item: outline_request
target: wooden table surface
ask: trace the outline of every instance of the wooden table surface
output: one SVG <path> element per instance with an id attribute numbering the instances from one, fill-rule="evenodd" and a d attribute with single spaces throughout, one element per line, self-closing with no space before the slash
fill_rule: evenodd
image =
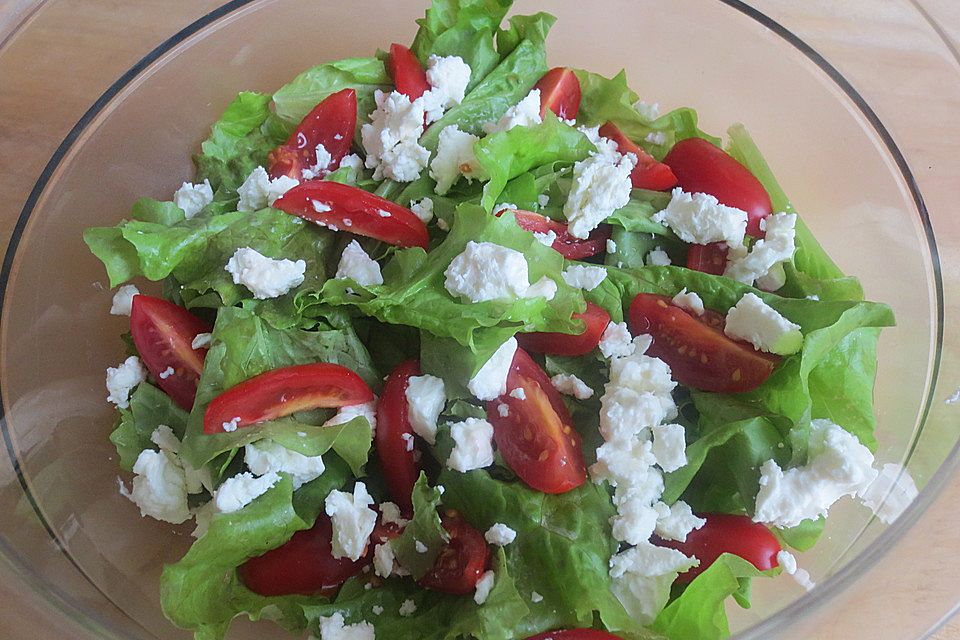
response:
<path id="1" fill-rule="evenodd" d="M 9 205 L 0 210 L 0 244 L 5 247 L 14 222 L 12 211 L 18 211 L 49 156 L 82 112 L 133 62 L 173 33 L 219 4 L 212 0 L 163 0 L 161 12 L 154 7 L 148 20 L 141 19 L 149 3 L 114 0 L 49 1 L 42 11 L 58 11 L 69 17 L 69 29 L 43 34 L 44 54 L 30 60 L 35 73 L 9 84 L 11 69 L 0 69 L 0 202 Z M 884 574 L 888 582 L 863 591 L 863 598 L 885 598 L 892 609 L 906 614 L 928 601 L 947 603 L 960 601 L 960 580 L 935 568 L 922 575 L 915 572 L 913 558 L 934 556 L 948 559 L 960 552 L 960 482 L 954 481 L 925 515 L 899 550 L 886 560 Z M 889 2 L 874 0 L 878 11 L 871 18 L 872 37 L 868 43 L 856 36 L 863 26 L 863 12 L 836 10 L 836 18 L 824 23 L 809 16 L 821 15 L 832 0 L 815 0 L 809 3 L 767 2 L 752 3 L 789 25 L 830 60 L 830 53 L 843 51 L 849 63 L 844 72 L 856 83 L 859 74 L 867 74 L 883 56 L 897 55 L 898 36 L 917 18 L 913 12 L 899 13 Z M 13 583 L 3 578 L 5 568 L 0 564 L 0 639 L 69 638 L 68 627 L 46 615 L 42 606 L 29 600 Z M 35 0 L 7 0 L 0 8 L 0 47 L 5 46 L 5 37 L 42 2 Z M 960 1 L 937 0 L 923 3 L 956 41 L 960 35 Z M 932 637 L 940 640 L 960 640 L 960 620 L 947 621 Z M 46 121 L 57 124 L 38 129 L 27 105 L 43 104 L 48 111 Z M 864 638 L 902 638 L 894 626 L 878 630 L 864 630 Z M 83 77 L 74 77 L 69 69 L 78 55 L 87 56 L 82 68 L 89 70 Z M 960 115 L 960 102 L 953 95 L 948 113 Z M 939 178 L 960 185 L 960 175 L 950 174 Z M 50 100 L 52 84 L 56 86 L 57 100 Z M 850 47 L 858 48 L 863 54 L 850 56 Z M 943 603 L 941 611 L 947 617 L 949 606 Z"/>

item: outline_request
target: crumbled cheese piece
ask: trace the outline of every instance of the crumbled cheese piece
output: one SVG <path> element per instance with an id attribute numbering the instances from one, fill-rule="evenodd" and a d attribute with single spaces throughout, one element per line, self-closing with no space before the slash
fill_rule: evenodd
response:
<path id="1" fill-rule="evenodd" d="M 524 388 L 518 387 L 510 391 L 509 395 L 512 397 L 522 401 L 526 399 L 526 394 Z"/>
<path id="2" fill-rule="evenodd" d="M 298 185 L 298 181 L 287 176 L 281 176 L 271 180 L 263 166 L 257 166 L 249 175 L 237 190 L 239 201 L 237 207 L 237 211 L 255 211 L 273 205 L 275 201 L 292 188 Z"/>
<path id="3" fill-rule="evenodd" d="M 227 479 L 214 492 L 213 497 L 217 510 L 223 513 L 229 513 L 238 511 L 265 493 L 280 481 L 280 476 L 274 472 L 269 472 L 260 477 L 255 477 L 252 473 L 244 472 Z"/>
<path id="4" fill-rule="evenodd" d="M 609 358 L 627 356 L 633 352 L 634 346 L 632 342 L 632 338 L 628 328 L 626 322 L 610 322 L 601 336 L 601 339 L 598 345 L 602 354 L 605 358 Z"/>
<path id="5" fill-rule="evenodd" d="M 621 155 L 618 151 L 618 147 L 617 143 L 599 134 L 599 125 L 588 127 L 584 125 L 578 127 L 578 130 L 585 135 L 596 148 L 596 151 L 590 153 L 603 156 L 613 163 L 619 162 Z"/>
<path id="6" fill-rule="evenodd" d="M 437 418 L 442 411 L 445 403 L 445 393 L 443 379 L 430 375 L 409 377 L 405 391 L 405 395 L 408 405 L 408 416 L 413 432 L 420 436 L 430 444 L 435 444 L 437 428 Z"/>
<path id="7" fill-rule="evenodd" d="M 316 160 L 314 165 L 309 168 L 301 170 L 301 180 L 309 180 L 326 175 L 330 170 L 333 160 L 332 156 L 322 143 L 316 146 L 315 151 L 315 156 Z"/>
<path id="8" fill-rule="evenodd" d="M 110 314 L 128 316 L 131 314 L 132 303 L 134 296 L 141 294 L 136 286 L 128 284 L 119 287 L 113 298 Z"/>
<path id="9" fill-rule="evenodd" d="M 532 89 L 528 95 L 515 105 L 511 106 L 496 123 L 484 125 L 484 129 L 487 134 L 493 134 L 507 131 L 517 126 L 532 126 L 543 123 L 540 113 L 541 109 L 541 94 L 539 89 Z"/>
<path id="10" fill-rule="evenodd" d="M 672 198 L 665 209 L 654 214 L 651 219 L 669 227 L 685 242 L 696 244 L 707 244 L 715 242 L 725 242 L 731 246 L 739 246 L 743 244 L 747 222 L 747 213 L 740 209 L 723 205 L 712 195 L 701 193 L 690 194 L 677 187 L 672 190 Z"/>
<path id="11" fill-rule="evenodd" d="M 159 379 L 165 380 L 175 374 L 175 370 L 172 366 L 168 366 L 167 368 L 162 371 L 158 374 Z"/>
<path id="12" fill-rule="evenodd" d="M 437 185 L 434 191 L 439 195 L 445 195 L 461 175 L 471 181 L 475 178 L 483 178 L 484 174 L 474 153 L 474 145 L 480 138 L 470 133 L 461 131 L 457 125 L 450 125 L 443 128 L 439 136 L 436 155 L 430 165 L 430 177 L 436 181 Z"/>
<path id="13" fill-rule="evenodd" d="M 410 203 L 410 210 L 425 224 L 429 223 L 433 218 L 434 214 L 433 212 L 434 206 L 433 200 L 430 197 L 425 197 L 419 201 Z"/>
<path id="14" fill-rule="evenodd" d="M 635 110 L 645 119 L 650 120 L 656 120 L 659 116 L 660 105 L 656 102 L 652 103 L 648 103 L 640 100 L 633 105 Z"/>
<path id="15" fill-rule="evenodd" d="M 512 337 L 499 347 L 468 382 L 467 389 L 478 399 L 484 401 L 491 401 L 506 392 L 506 383 L 510 367 L 513 361 L 518 345 L 516 338 Z"/>
<path id="16" fill-rule="evenodd" d="M 617 243 L 612 239 L 606 239 L 606 253 L 612 254 L 617 252 Z"/>
<path id="17" fill-rule="evenodd" d="M 224 431 L 229 433 L 236 431 L 241 420 L 241 417 L 235 417 L 230 420 L 221 424 Z"/>
<path id="18" fill-rule="evenodd" d="M 406 451 L 410 452 L 414 450 L 415 442 L 415 438 L 413 434 L 409 433 L 401 433 L 401 438 L 404 442 Z"/>
<path id="19" fill-rule="evenodd" d="M 173 200 L 177 207 L 183 210 L 186 219 L 191 219 L 197 215 L 204 207 L 213 202 L 214 194 L 208 179 L 204 179 L 203 183 L 197 184 L 189 182 L 183 182 L 181 187 L 174 193 Z"/>
<path id="20" fill-rule="evenodd" d="M 374 614 L 379 616 L 383 613 L 384 609 L 381 605 L 374 605 L 371 609 Z"/>
<path id="21" fill-rule="evenodd" d="M 191 349 L 198 349 L 207 347 L 211 344 L 212 338 L 212 333 L 200 333 L 195 336 L 191 343 Z"/>
<path id="22" fill-rule="evenodd" d="M 476 590 L 474 596 L 474 601 L 479 605 L 483 605 L 490 593 L 494 585 L 495 575 L 493 571 L 487 570 L 481 577 L 476 586 Z"/>
<path id="23" fill-rule="evenodd" d="M 646 263 L 649 266 L 670 266 L 672 263 L 668 254 L 658 246 L 647 254 Z"/>
<path id="24" fill-rule="evenodd" d="M 319 624 L 321 635 L 321 640 L 375 640 L 375 629 L 373 625 L 365 621 L 350 625 L 345 625 L 342 613 L 336 612 L 332 616 L 319 618 Z"/>
<path id="25" fill-rule="evenodd" d="M 419 540 L 415 540 L 415 549 L 417 552 L 422 554 L 427 552 L 428 548 L 423 542 Z"/>
<path id="26" fill-rule="evenodd" d="M 671 472 L 681 468 L 687 464 L 685 449 L 685 431 L 683 426 L 678 424 L 665 424 L 652 427 L 653 439 L 653 446 L 652 451 L 658 465 L 666 472 Z"/>
<path id="27" fill-rule="evenodd" d="M 509 417 L 509 405 L 501 403 L 497 405 L 497 410 L 500 417 Z"/>
<path id="28" fill-rule="evenodd" d="M 874 456 L 855 436 L 828 420 L 816 419 L 811 422 L 807 465 L 782 471 L 774 459 L 767 460 L 760 468 L 759 491 L 756 500 L 754 521 L 783 528 L 793 527 L 805 520 L 825 515 L 830 507 L 843 496 L 856 494 L 867 489 L 877 476 L 877 471 L 872 467 Z"/>
<path id="29" fill-rule="evenodd" d="M 591 398 L 594 394 L 594 390 L 575 375 L 571 374 L 557 374 L 551 378 L 552 385 L 561 393 L 572 396 L 580 400 L 585 400 Z"/>
<path id="30" fill-rule="evenodd" d="M 670 586 L 677 574 L 699 564 L 697 558 L 689 558 L 680 552 L 669 548 L 644 543 L 618 554 L 611 558 L 610 574 L 613 579 L 611 589 L 632 618 L 645 625 L 649 625 L 666 604 L 670 591 Z"/>
<path id="31" fill-rule="evenodd" d="M 798 567 L 796 559 L 789 551 L 782 550 L 777 553 L 777 562 L 785 574 L 791 575 L 795 574 Z"/>
<path id="32" fill-rule="evenodd" d="M 332 546 L 332 556 L 337 559 L 346 557 L 356 561 L 362 556 L 377 521 L 377 512 L 370 508 L 374 503 L 363 482 L 356 482 L 353 494 L 336 490 L 330 492 L 325 501 L 325 513 L 331 517 L 333 533 Z"/>
<path id="33" fill-rule="evenodd" d="M 446 463 L 447 467 L 462 472 L 487 467 L 493 464 L 493 450 L 492 446 L 493 428 L 491 424 L 485 420 L 470 417 L 464 420 L 450 425 L 452 437 L 455 445 Z"/>
<path id="34" fill-rule="evenodd" d="M 521 252 L 489 242 L 479 242 L 469 241 L 464 251 L 454 258 L 445 271 L 445 288 L 452 295 L 473 303 L 494 300 L 541 297 L 550 300 L 556 295 L 557 284 L 546 275 L 533 285 L 529 285 L 529 269 L 526 259 Z"/>
<path id="35" fill-rule="evenodd" d="M 667 141 L 667 137 L 665 133 L 658 131 L 648 133 L 645 137 L 645 141 L 651 144 L 656 145 L 665 145 Z"/>
<path id="36" fill-rule="evenodd" d="M 550 199 L 549 194 L 540 194 L 537 199 L 539 207 L 543 208 L 548 206 Z"/>
<path id="37" fill-rule="evenodd" d="M 426 77 L 431 89 L 418 98 L 424 102 L 427 121 L 432 122 L 438 120 L 445 110 L 461 103 L 464 97 L 471 75 L 471 68 L 458 56 L 449 56 L 441 57 L 432 54 L 427 62 Z"/>
<path id="38" fill-rule="evenodd" d="M 384 524 L 397 524 L 402 530 L 408 523 L 408 521 L 402 517 L 399 507 L 394 503 L 389 501 L 380 503 L 379 507 L 381 514 L 381 519 Z"/>
<path id="39" fill-rule="evenodd" d="M 379 264 L 368 255 L 356 240 L 352 240 L 343 251 L 336 273 L 335 278 L 340 279 L 352 279 L 362 286 L 382 285 L 384 281 Z"/>
<path id="40" fill-rule="evenodd" d="M 881 467 L 875 480 L 857 494 L 864 505 L 873 510 L 879 519 L 883 522 L 889 524 L 896 520 L 918 495 L 918 490 L 913 479 L 907 471 L 899 464 L 887 463 Z"/>
<path id="41" fill-rule="evenodd" d="M 633 495 L 649 496 L 651 504 L 662 493 L 663 487 L 662 474 L 652 466 L 656 461 L 651 452 L 651 443 L 637 438 L 607 441 L 596 450 L 597 462 L 590 467 L 590 473 L 594 482 L 608 481 L 613 487 L 624 486 L 639 488 Z"/>
<path id="42" fill-rule="evenodd" d="M 739 256 L 732 254 L 723 275 L 750 285 L 757 279 L 769 279 L 774 273 L 774 267 L 791 259 L 795 251 L 795 227 L 797 218 L 797 214 L 777 213 L 761 220 L 761 226 L 765 231 L 765 238 L 756 241 L 748 254 Z M 767 282 L 776 290 L 775 282 Z"/>
<path id="43" fill-rule="evenodd" d="M 543 596 L 537 592 L 533 591 L 530 596 L 531 602 L 535 603 L 539 603 L 543 601 Z"/>
<path id="44" fill-rule="evenodd" d="M 285 294 L 303 282 L 307 263 L 301 259 L 295 262 L 287 259 L 273 259 L 265 256 L 250 247 L 237 249 L 226 265 L 225 270 L 230 273 L 235 284 L 241 284 L 253 293 L 256 299 L 266 299 L 278 297 Z"/>
<path id="45" fill-rule="evenodd" d="M 630 175 L 637 161 L 636 155 L 629 153 L 622 156 L 615 162 L 609 157 L 601 154 L 595 154 L 586 159 L 575 164 L 573 170 L 573 184 L 563 210 L 568 222 L 569 233 L 574 237 L 584 239 L 616 210 L 628 204 L 632 187 Z"/>
<path id="46" fill-rule="evenodd" d="M 655 529 L 659 513 L 642 497 L 635 497 L 631 496 L 620 503 L 617 509 L 617 515 L 611 519 L 612 528 L 611 533 L 615 540 L 632 545 L 642 544 L 648 541 Z"/>
<path id="47" fill-rule="evenodd" d="M 674 304 L 699 316 L 703 315 L 705 309 L 703 301 L 696 292 L 688 292 L 685 287 L 671 300 Z"/>
<path id="48" fill-rule="evenodd" d="M 443 231 L 448 231 L 450 227 L 446 220 L 442 219 L 443 218 L 438 218 L 437 221 L 437 228 Z"/>
<path id="49" fill-rule="evenodd" d="M 613 391 L 608 389 L 601 398 L 600 430 L 606 440 L 615 440 L 631 437 L 662 422 L 669 415 L 662 398 L 652 392 L 638 392 L 634 389 L 614 387 Z"/>
<path id="50" fill-rule="evenodd" d="M 493 206 L 491 213 L 495 216 L 499 216 L 502 212 L 509 211 L 517 211 L 519 208 L 517 204 L 506 202 L 504 203 L 498 203 Z"/>
<path id="51" fill-rule="evenodd" d="M 698 529 L 706 524 L 706 520 L 693 515 L 690 505 L 683 501 L 678 501 L 669 506 L 661 502 L 656 503 L 654 507 L 659 515 L 656 526 L 655 532 L 661 539 L 685 542 L 687 535 L 694 530 Z"/>
<path id="52" fill-rule="evenodd" d="M 602 267 L 596 266 L 572 265 L 563 270 L 561 275 L 565 282 L 570 286 L 587 291 L 591 291 L 601 284 L 607 275 L 607 271 Z"/>
<path id="53" fill-rule="evenodd" d="M 129 407 L 129 397 L 132 390 L 139 384 L 146 380 L 147 372 L 138 357 L 132 355 L 116 367 L 108 367 L 106 371 L 106 387 L 108 392 L 107 400 L 115 404 L 118 408 L 125 409 Z"/>
<path id="54" fill-rule="evenodd" d="M 258 476 L 266 475 L 271 472 L 291 474 L 294 489 L 298 489 L 303 485 L 319 477 L 325 471 L 325 465 L 321 456 L 308 456 L 289 449 L 269 439 L 265 439 L 245 445 L 244 454 L 244 461 L 252 473 Z"/>
<path id="55" fill-rule="evenodd" d="M 349 180 L 352 182 L 356 182 L 363 169 L 364 161 L 356 154 L 350 154 L 341 159 L 338 168 L 348 168 L 351 173 Z"/>
<path id="56" fill-rule="evenodd" d="M 323 423 L 322 427 L 328 427 L 346 423 L 358 417 L 366 418 L 371 428 L 374 432 L 376 428 L 376 398 L 369 402 L 360 404 L 341 407 L 333 417 Z"/>
<path id="57" fill-rule="evenodd" d="M 387 542 L 377 545 L 374 550 L 374 566 L 375 574 L 382 578 L 389 578 L 394 572 L 395 558 L 395 554 L 391 544 L 388 540 Z"/>
<path id="58" fill-rule="evenodd" d="M 545 246 L 550 247 L 556 242 L 557 238 L 557 234 L 553 230 L 549 230 L 545 233 L 537 232 L 532 232 L 536 240 Z"/>
<path id="59" fill-rule="evenodd" d="M 485 539 L 488 543 L 500 546 L 504 546 L 513 542 L 516 538 L 517 532 L 508 526 L 502 523 L 495 523 L 484 534 Z"/>
<path id="60" fill-rule="evenodd" d="M 313 209 L 316 213 L 324 213 L 332 211 L 332 206 L 328 203 L 323 202 L 315 199 L 310 200 Z"/>
<path id="61" fill-rule="evenodd" d="M 753 293 L 746 293 L 727 313 L 724 333 L 731 338 L 750 342 L 757 350 L 783 355 L 794 354 L 802 348 L 803 338 L 799 325 L 791 322 Z"/>
<path id="62" fill-rule="evenodd" d="M 374 170 L 373 178 L 378 181 L 385 177 L 400 182 L 409 182 L 417 179 L 429 160 L 431 152 L 417 143 L 424 130 L 425 107 L 423 102 L 418 100 L 411 103 L 409 97 L 396 91 L 386 94 L 376 89 L 375 98 L 378 107 L 370 116 L 371 122 L 361 126 L 362 143 L 367 153 L 365 165 Z"/>
<path id="63" fill-rule="evenodd" d="M 159 520 L 176 524 L 182 523 L 191 518 L 187 502 L 187 488 L 184 470 L 173 452 L 162 450 L 158 452 L 151 449 L 144 449 L 139 455 L 133 467 L 134 477 L 131 493 L 122 492 L 139 507 L 142 516 L 149 516 Z"/>
<path id="64" fill-rule="evenodd" d="M 398 612 L 401 617 L 407 617 L 411 616 L 416 612 L 417 608 L 415 602 L 411 599 L 404 600 L 399 609 Z"/>

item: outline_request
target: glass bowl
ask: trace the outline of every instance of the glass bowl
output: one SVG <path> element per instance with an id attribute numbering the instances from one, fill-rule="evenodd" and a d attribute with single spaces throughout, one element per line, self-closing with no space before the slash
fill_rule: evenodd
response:
<path id="1" fill-rule="evenodd" d="M 956 474 L 959 409 L 945 402 L 960 382 L 960 339 L 945 328 L 958 311 L 960 275 L 947 267 L 956 256 L 960 231 L 951 207 L 958 194 L 957 129 L 943 109 L 960 91 L 956 57 L 931 16 L 907 3 L 890 2 L 877 14 L 865 3 L 797 8 L 786 2 L 757 2 L 755 7 L 731 0 L 676 0 L 670 3 L 611 0 L 600 3 L 550 2 L 546 8 L 560 18 L 551 36 L 550 63 L 588 68 L 610 75 L 625 67 L 632 87 L 647 101 L 697 107 L 706 131 L 723 132 L 730 123 L 745 122 L 801 215 L 844 270 L 861 278 L 869 298 L 892 304 L 900 325 L 883 333 L 877 382 L 878 462 L 903 462 L 924 491 L 899 520 L 887 527 L 850 500 L 836 505 L 819 546 L 799 558 L 819 586 L 808 594 L 787 578 L 757 584 L 751 611 L 731 610 L 733 629 L 745 638 L 921 637 L 955 604 L 956 593 L 940 584 L 960 567 L 957 546 L 938 549 L 936 521 L 950 505 L 934 504 Z M 101 265 L 85 250 L 81 230 L 118 221 L 141 194 L 163 199 L 192 174 L 190 157 L 214 120 L 239 89 L 273 90 L 313 63 L 370 52 L 412 38 L 422 3 L 368 0 L 360 4 L 305 0 L 238 0 L 210 11 L 150 52 L 113 83 L 71 130 L 41 173 L 33 161 L 49 152 L 28 151 L 13 171 L 40 177 L 18 215 L 19 202 L 5 203 L 2 230 L 10 239 L 0 282 L 3 297 L 0 354 L 4 449 L 0 470 L 0 571 L 17 605 L 42 617 L 29 629 L 48 625 L 76 638 L 186 638 L 161 617 L 157 585 L 162 564 L 179 559 L 190 543 L 189 530 L 139 518 L 135 508 L 118 493 L 114 451 L 107 439 L 113 416 L 104 399 L 103 370 L 121 357 L 124 320 L 107 315 L 111 297 Z M 0 68 L 18 90 L 38 77 L 27 53 L 51 33 L 42 29 L 54 23 L 69 33 L 72 18 L 61 3 L 24 3 L 27 20 L 0 32 Z M 143 5 L 111 26 L 157 39 L 139 20 L 152 15 Z M 177 1 L 157 24 L 172 27 L 200 9 Z M 276 637 L 273 628 L 237 623 L 231 638 Z M 830 51 L 865 89 L 860 91 L 811 44 Z M 884 27 L 903 40 L 874 42 Z M 532 2 L 517 2 L 518 13 L 544 8 Z M 63 122 L 52 107 L 35 118 Z M 910 112 L 903 104 L 919 95 L 927 99 Z M 804 41 L 773 18 L 804 31 Z M 91 38 L 90 51 L 107 47 L 92 34 Z M 358 9 L 371 18 L 355 28 Z M 79 96 L 91 88 L 74 78 Z M 129 59 L 135 45 L 116 54 Z"/>

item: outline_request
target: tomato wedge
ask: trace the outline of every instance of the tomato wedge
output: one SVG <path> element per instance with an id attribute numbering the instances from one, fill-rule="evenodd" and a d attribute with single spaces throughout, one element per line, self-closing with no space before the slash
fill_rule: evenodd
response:
<path id="1" fill-rule="evenodd" d="M 440 553 L 430 571 L 420 578 L 418 584 L 425 588 L 458 595 L 465 595 L 471 593 L 487 568 L 491 555 L 483 535 L 459 516 L 452 514 L 448 514 L 441 518 L 441 524 L 450 536 L 450 540 Z"/>
<path id="2" fill-rule="evenodd" d="M 567 225 L 536 213 L 522 210 L 509 210 L 514 212 L 516 222 L 522 229 L 535 233 L 541 233 L 545 234 L 551 231 L 557 236 L 550 247 L 566 258 L 572 260 L 578 260 L 596 255 L 606 250 L 606 241 L 611 237 L 611 229 L 609 225 L 601 225 L 596 229 L 585 239 L 577 239 L 569 233 Z M 502 210 L 496 214 L 500 215 L 507 210 Z"/>
<path id="3" fill-rule="evenodd" d="M 677 178 L 667 165 L 658 161 L 651 155 L 621 132 L 612 122 L 608 122 L 599 128 L 599 134 L 615 142 L 620 153 L 634 153 L 637 157 L 638 161 L 631 174 L 631 181 L 634 188 L 640 188 L 661 191 L 670 189 L 677 185 Z"/>
<path id="4" fill-rule="evenodd" d="M 420 471 L 416 456 L 416 447 L 407 445 L 413 442 L 414 433 L 409 418 L 406 390 L 410 377 L 421 375 L 419 364 L 417 360 L 407 360 L 396 367 L 387 379 L 377 407 L 376 449 L 380 464 L 386 478 L 389 491 L 394 501 L 408 517 L 412 512 L 412 492 Z"/>
<path id="5" fill-rule="evenodd" d="M 767 570 L 778 565 L 777 555 L 782 549 L 775 536 L 763 525 L 753 522 L 747 515 L 703 514 L 706 524 L 702 527 L 689 533 L 685 542 L 669 541 L 657 539 L 655 544 L 676 549 L 689 556 L 698 557 L 700 565 L 678 575 L 678 581 L 682 584 L 690 581 L 709 567 L 722 553 L 730 553 L 739 556 L 752 564 L 759 570 Z"/>
<path id="6" fill-rule="evenodd" d="M 748 215 L 747 234 L 758 238 L 765 236 L 759 227 L 760 220 L 771 214 L 772 204 L 768 194 L 758 179 L 744 166 L 728 154 L 709 142 L 699 138 L 689 138 L 676 143 L 664 159 L 664 163 L 670 167 L 685 191 L 707 193 L 717 198 L 722 204 L 744 210 Z"/>
<path id="7" fill-rule="evenodd" d="M 326 181 L 309 181 L 304 182 L 288 191 L 273 204 L 274 208 L 337 231 L 341 230 L 380 240 L 389 244 L 405 247 L 419 246 L 426 249 L 429 239 L 427 228 L 421 220 L 410 210 L 355 186 Z"/>
<path id="8" fill-rule="evenodd" d="M 728 393 L 737 393 L 749 391 L 761 385 L 771 374 L 781 359 L 774 356 L 757 351 L 750 344 L 733 340 L 725 335 L 722 327 L 715 326 L 717 313 L 712 314 L 713 321 L 699 318 L 672 303 L 671 297 L 641 293 L 636 296 L 630 306 L 629 313 L 631 329 L 634 334 L 650 334 L 654 339 L 647 353 L 663 360 L 670 366 L 674 379 L 682 384 L 706 391 Z"/>
<path id="9" fill-rule="evenodd" d="M 373 400 L 373 393 L 363 380 L 353 371 L 340 365 L 325 363 L 315 363 L 275 369 L 256 376 L 234 386 L 215 397 L 208 406 L 204 415 L 204 433 L 211 434 L 221 433 L 290 415 L 297 412 L 319 408 L 335 408 L 365 403 Z"/>
<path id="10" fill-rule="evenodd" d="M 605 631 L 590 629 L 570 629 L 566 630 L 549 631 L 529 637 L 525 640 L 622 640 L 622 638 Z"/>
<path id="11" fill-rule="evenodd" d="M 728 250 L 726 243 L 720 242 L 703 245 L 694 244 L 689 246 L 687 255 L 686 266 L 690 269 L 714 275 L 722 275 L 726 269 Z"/>
<path id="12" fill-rule="evenodd" d="M 586 478 L 580 435 L 574 428 L 570 414 L 546 373 L 521 349 L 517 349 L 507 380 L 508 393 L 486 404 L 487 419 L 494 426 L 494 440 L 507 465 L 529 486 L 544 493 L 560 494 L 580 486 Z M 509 393 L 517 388 L 523 389 L 522 400 Z M 499 405 L 507 405 L 506 417 L 501 415 Z"/>
<path id="13" fill-rule="evenodd" d="M 396 91 L 407 96 L 412 101 L 420 97 L 430 88 L 425 71 L 420 62 L 410 49 L 400 44 L 394 43 L 390 47 L 387 68 L 390 75 L 393 80 Z"/>
<path id="14" fill-rule="evenodd" d="M 198 334 L 212 332 L 212 327 L 183 308 L 165 300 L 140 294 L 133 298 L 130 320 L 132 338 L 143 362 L 158 386 L 182 408 L 188 412 L 192 409 L 199 379 L 208 348 L 195 349 L 190 345 Z"/>
<path id="15" fill-rule="evenodd" d="M 581 88 L 578 78 L 571 69 L 563 67 L 557 67 L 548 71 L 536 84 L 534 88 L 540 90 L 541 98 L 541 119 L 545 116 L 547 110 L 553 111 L 559 118 L 572 120 L 576 119 L 581 99 Z"/>
<path id="16" fill-rule="evenodd" d="M 577 356 L 588 353 L 597 347 L 603 333 L 610 321 L 609 313 L 601 307 L 588 301 L 586 309 L 583 313 L 574 313 L 572 317 L 582 320 L 585 324 L 585 330 L 579 334 L 568 334 L 552 332 L 538 332 L 517 334 L 517 338 L 521 347 L 528 351 L 547 354 Z"/>
<path id="17" fill-rule="evenodd" d="M 330 95 L 313 108 L 294 130 L 287 142 L 273 150 L 268 157 L 268 173 L 273 179 L 285 175 L 298 180 L 302 180 L 302 171 L 313 167 L 317 163 L 316 146 L 322 143 L 331 157 L 330 170 L 337 168 L 340 162 L 350 151 L 357 123 L 357 99 L 354 89 L 345 89 Z"/>

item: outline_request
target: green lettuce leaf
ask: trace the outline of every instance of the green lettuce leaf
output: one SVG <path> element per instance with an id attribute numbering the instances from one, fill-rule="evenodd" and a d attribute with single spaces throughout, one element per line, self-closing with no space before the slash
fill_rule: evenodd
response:
<path id="1" fill-rule="evenodd" d="M 118 424 L 110 436 L 110 441 L 115 445 L 119 458 L 119 464 L 122 469 L 130 471 L 139 454 L 146 449 L 155 448 L 150 435 L 161 425 L 168 425 L 178 438 L 182 438 L 185 430 L 188 414 L 173 402 L 168 395 L 148 383 L 140 383 L 131 395 L 128 409 L 121 409 Z"/>
<path id="2" fill-rule="evenodd" d="M 422 471 L 413 489 L 412 499 L 414 511 L 412 519 L 400 536 L 391 542 L 399 564 L 409 571 L 416 581 L 429 571 L 449 537 L 441 525 L 438 509 L 441 501 L 441 492 L 435 487 L 430 486 L 425 475 Z M 418 543 L 426 546 L 426 552 L 421 552 L 416 549 Z"/>

